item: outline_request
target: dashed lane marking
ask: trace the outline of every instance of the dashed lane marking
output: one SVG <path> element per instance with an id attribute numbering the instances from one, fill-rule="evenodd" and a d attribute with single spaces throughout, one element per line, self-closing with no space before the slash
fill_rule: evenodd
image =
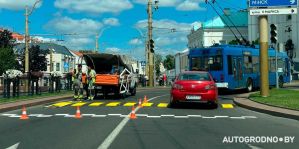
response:
<path id="1" fill-rule="evenodd" d="M 234 108 L 232 104 L 222 104 L 222 108 L 229 109 Z"/>
<path id="2" fill-rule="evenodd" d="M 150 107 L 154 104 L 152 103 L 148 103 L 150 102 L 146 103 L 143 103 L 142 106 L 145 107 Z"/>
<path id="3" fill-rule="evenodd" d="M 166 108 L 168 105 L 168 103 L 159 103 L 157 107 L 164 108 Z"/>
<path id="4" fill-rule="evenodd" d="M 120 102 L 110 102 L 112 103 L 108 103 L 106 106 L 110 107 L 114 107 L 120 105 L 122 103 Z"/>
<path id="5" fill-rule="evenodd" d="M 80 107 L 88 103 L 84 102 L 79 102 L 74 104 L 73 104 L 70 106 L 76 107 Z"/>
<path id="6" fill-rule="evenodd" d="M 128 102 L 126 103 L 122 106 L 130 107 L 136 105 L 134 104 L 138 104 L 135 102 Z"/>
<path id="7" fill-rule="evenodd" d="M 88 106 L 92 107 L 96 107 L 104 104 L 104 102 L 94 102 L 88 105 Z"/>
<path id="8" fill-rule="evenodd" d="M 156 115 L 140 114 L 136 114 L 137 117 L 152 118 L 176 118 L 180 119 L 187 118 L 193 118 L 212 119 L 225 119 L 223 118 L 229 119 L 233 119 L 238 120 L 238 119 L 242 120 L 247 119 L 256 119 L 259 117 L 253 116 L 215 116 L 211 116 L 193 115 L 176 115 L 172 114 Z M 58 117 L 73 118 L 76 116 L 72 114 L 56 114 L 52 115 L 42 114 L 29 114 L 28 117 L 46 118 L 51 117 Z M 129 115 L 119 114 L 108 114 L 104 115 L 90 114 L 82 114 L 82 117 L 100 118 L 111 117 L 118 117 L 122 118 L 125 117 L 129 117 Z M 2 116 L 13 118 L 18 118 L 22 116 L 18 114 L 17 114 L 2 114 Z"/>
<path id="9" fill-rule="evenodd" d="M 70 101 L 66 101 L 68 102 L 61 102 L 53 104 L 52 106 L 58 107 L 62 107 L 72 104 L 72 102 Z"/>

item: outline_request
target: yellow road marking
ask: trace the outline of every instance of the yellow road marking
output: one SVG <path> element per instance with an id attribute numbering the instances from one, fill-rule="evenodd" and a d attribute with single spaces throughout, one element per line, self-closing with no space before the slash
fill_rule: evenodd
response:
<path id="1" fill-rule="evenodd" d="M 168 106 L 168 103 L 159 103 L 157 107 L 164 108 Z"/>
<path id="2" fill-rule="evenodd" d="M 95 102 L 90 104 L 87 106 L 95 107 L 99 106 L 105 103 L 103 102 Z"/>
<path id="3" fill-rule="evenodd" d="M 88 103 L 85 102 L 78 102 L 72 105 L 70 105 L 74 107 L 81 106 L 82 106 Z"/>
<path id="4" fill-rule="evenodd" d="M 112 107 L 117 106 L 122 102 L 112 102 L 110 103 L 109 103 L 105 106 Z"/>
<path id="5" fill-rule="evenodd" d="M 222 104 L 222 107 L 227 109 L 232 108 L 233 108 L 233 105 L 231 104 Z"/>
<path id="6" fill-rule="evenodd" d="M 145 107 L 149 107 L 153 105 L 153 103 L 143 103 L 142 106 Z"/>
<path id="7" fill-rule="evenodd" d="M 137 103 L 135 102 L 130 102 L 126 103 L 122 106 L 131 107 L 129 106 L 133 106 Z"/>
<path id="8" fill-rule="evenodd" d="M 58 107 L 62 107 L 72 104 L 72 102 L 70 101 L 66 102 L 61 102 L 53 104 L 52 106 Z"/>

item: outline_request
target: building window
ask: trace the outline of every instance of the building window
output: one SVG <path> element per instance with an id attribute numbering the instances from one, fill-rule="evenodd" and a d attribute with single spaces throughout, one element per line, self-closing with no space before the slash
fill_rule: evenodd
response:
<path id="1" fill-rule="evenodd" d="M 287 19 L 285 20 L 289 21 L 293 18 L 292 17 L 291 15 L 287 15 Z"/>
<path id="2" fill-rule="evenodd" d="M 60 71 L 60 63 L 56 63 L 56 71 Z"/>

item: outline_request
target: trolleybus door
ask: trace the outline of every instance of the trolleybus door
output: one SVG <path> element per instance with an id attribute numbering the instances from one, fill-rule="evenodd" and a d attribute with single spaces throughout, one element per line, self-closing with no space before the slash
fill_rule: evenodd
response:
<path id="1" fill-rule="evenodd" d="M 235 83 L 235 88 L 240 88 L 242 85 L 243 76 L 242 63 L 242 58 L 240 57 L 234 57 L 233 60 L 233 72 Z"/>

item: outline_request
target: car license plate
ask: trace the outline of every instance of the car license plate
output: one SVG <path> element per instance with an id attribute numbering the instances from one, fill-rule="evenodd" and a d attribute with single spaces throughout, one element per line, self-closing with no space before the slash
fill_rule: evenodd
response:
<path id="1" fill-rule="evenodd" d="M 197 96 L 190 95 L 186 96 L 186 99 L 191 100 L 200 100 L 201 98 L 201 96 Z"/>

